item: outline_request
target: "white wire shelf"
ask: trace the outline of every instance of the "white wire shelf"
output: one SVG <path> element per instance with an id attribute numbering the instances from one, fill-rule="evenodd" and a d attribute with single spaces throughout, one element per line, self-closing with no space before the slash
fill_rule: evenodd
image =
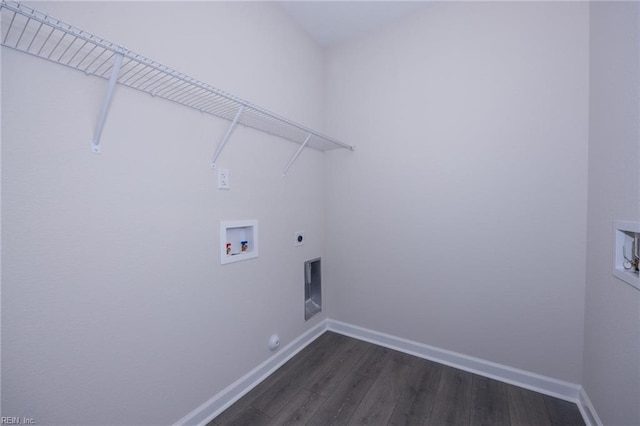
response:
<path id="1" fill-rule="evenodd" d="M 1 21 L 1 45 L 78 70 L 87 74 L 110 80 L 110 87 L 117 83 L 205 113 L 232 121 L 232 126 L 218 147 L 213 163 L 236 124 L 246 126 L 299 144 L 323 151 L 336 148 L 354 149 L 352 146 L 318 132 L 166 66 L 143 56 L 124 47 L 103 39 L 18 2 L 2 0 L 0 5 Z M 108 108 L 112 87 L 109 88 L 104 108 Z M 98 141 L 101 130 L 102 122 L 97 133 Z"/>

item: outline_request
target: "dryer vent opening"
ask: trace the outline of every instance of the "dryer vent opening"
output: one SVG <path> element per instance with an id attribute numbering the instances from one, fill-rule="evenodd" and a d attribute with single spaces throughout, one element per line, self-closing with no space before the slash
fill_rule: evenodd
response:
<path id="1" fill-rule="evenodd" d="M 322 310 L 321 289 L 321 258 L 309 260 L 304 262 L 304 279 L 305 297 L 304 301 L 305 313 L 305 321 L 309 319 L 314 315 Z"/>

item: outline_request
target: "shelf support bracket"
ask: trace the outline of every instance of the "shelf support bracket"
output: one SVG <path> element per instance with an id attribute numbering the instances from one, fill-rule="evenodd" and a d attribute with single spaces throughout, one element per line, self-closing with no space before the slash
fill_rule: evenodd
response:
<path id="1" fill-rule="evenodd" d="M 216 168 L 216 162 L 224 147 L 231 135 L 238 123 L 244 111 L 245 107 L 243 104 L 239 109 L 234 118 L 231 124 L 223 138 L 220 142 L 212 158 L 211 168 Z"/>
<path id="2" fill-rule="evenodd" d="M 117 53 L 115 56 L 114 62 L 105 97 L 98 121 L 98 123 L 94 137 L 92 141 L 91 148 L 92 152 L 98 154 L 101 152 L 100 140 L 113 94 L 115 90 L 116 85 L 119 74 L 124 56 L 122 53 Z"/>
<path id="3" fill-rule="evenodd" d="M 282 174 L 283 178 L 287 173 L 293 164 L 307 145 L 311 138 L 312 134 L 310 133 L 309 133 L 303 143 L 298 149 L 291 159 L 290 160 L 284 170 Z"/>

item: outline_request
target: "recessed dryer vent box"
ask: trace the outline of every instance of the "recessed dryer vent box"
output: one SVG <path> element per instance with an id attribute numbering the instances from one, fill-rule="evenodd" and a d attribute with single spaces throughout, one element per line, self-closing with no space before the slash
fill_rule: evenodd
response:
<path id="1" fill-rule="evenodd" d="M 640 223 L 636 222 L 630 222 L 616 221 L 614 225 L 615 242 L 613 275 L 640 290 L 639 264 L 640 238 Z"/>
<path id="2" fill-rule="evenodd" d="M 305 309 L 305 321 L 309 320 L 314 315 L 322 310 L 321 285 L 321 258 L 317 258 L 311 260 L 305 261 L 304 265 L 305 283 L 305 301 L 304 305 Z"/>
<path id="3" fill-rule="evenodd" d="M 220 236 L 221 264 L 225 264 L 249 259 L 258 257 L 258 225 L 257 220 L 244 220 L 242 221 L 225 221 L 221 222 L 220 231 Z"/>

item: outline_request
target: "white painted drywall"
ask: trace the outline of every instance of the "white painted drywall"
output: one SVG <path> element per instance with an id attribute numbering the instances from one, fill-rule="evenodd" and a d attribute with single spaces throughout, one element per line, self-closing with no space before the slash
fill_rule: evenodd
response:
<path id="1" fill-rule="evenodd" d="M 640 80 L 640 8 L 637 2 L 592 2 L 590 8 L 590 119 L 587 265 L 583 386 L 603 423 L 609 425 L 625 425 L 640 424 L 640 292 L 612 275 L 613 243 L 613 222 L 617 220 L 640 221 Z"/>
<path id="2" fill-rule="evenodd" d="M 326 280 L 330 283 L 325 298 L 330 318 L 572 382 L 581 382 L 586 235 L 589 11 L 587 3 L 440 2 L 395 26 L 327 50 L 327 131 L 357 146 L 355 156 L 328 155 Z"/>
<path id="3" fill-rule="evenodd" d="M 299 146 L 249 129 L 238 128 L 217 163 L 231 171 L 231 191 L 219 191 L 209 160 L 229 123 L 125 88 L 116 91 L 102 139 L 102 155 L 91 154 L 90 143 L 107 82 L 24 54 L 2 49 L 2 416 L 28 416 L 40 424 L 164 424 L 175 422 L 273 354 L 266 348 L 271 333 L 278 332 L 283 346 L 325 317 L 321 315 L 305 324 L 303 305 L 303 260 L 324 255 L 324 155 L 306 149 L 284 180 L 280 173 Z M 322 125 L 322 51 L 273 3 L 49 2 L 33 5 L 61 19 L 102 36 L 311 127 Z M 219 259 L 219 222 L 238 219 L 258 219 L 260 231 L 260 258 L 222 266 Z M 305 230 L 305 245 L 295 249 L 293 237 L 297 230 Z"/>
<path id="4" fill-rule="evenodd" d="M 582 384 L 606 424 L 638 423 L 640 330 L 638 293 L 611 276 L 611 221 L 640 217 L 640 155 L 638 147 L 638 5 L 590 5 L 584 4 L 434 3 L 428 10 L 386 30 L 328 50 L 324 71 L 322 53 L 278 8 L 266 3 L 147 3 L 30 3 L 32 5 L 310 126 L 320 127 L 326 110 L 326 132 L 359 145 L 355 154 L 329 153 L 327 165 L 319 153 L 306 150 L 284 181 L 279 172 L 297 146 L 239 128 L 219 161 L 231 171 L 232 191 L 218 191 L 208 161 L 227 124 L 124 89 L 117 90 L 104 134 L 102 156 L 89 154 L 89 144 L 106 83 L 18 53 L 3 50 L 2 65 L 2 383 L 2 415 L 34 417 L 39 423 L 161 423 L 174 422 L 268 357 L 267 338 L 276 331 L 284 344 L 327 316 L 379 331 Z M 218 221 L 251 218 L 260 220 L 261 258 L 226 266 L 218 265 Z M 302 260 L 323 255 L 325 314 L 303 323 Z M 304 228 L 305 247 L 294 249 L 291 236 Z M 587 286 L 583 369 L 583 319 L 585 269 Z"/>

